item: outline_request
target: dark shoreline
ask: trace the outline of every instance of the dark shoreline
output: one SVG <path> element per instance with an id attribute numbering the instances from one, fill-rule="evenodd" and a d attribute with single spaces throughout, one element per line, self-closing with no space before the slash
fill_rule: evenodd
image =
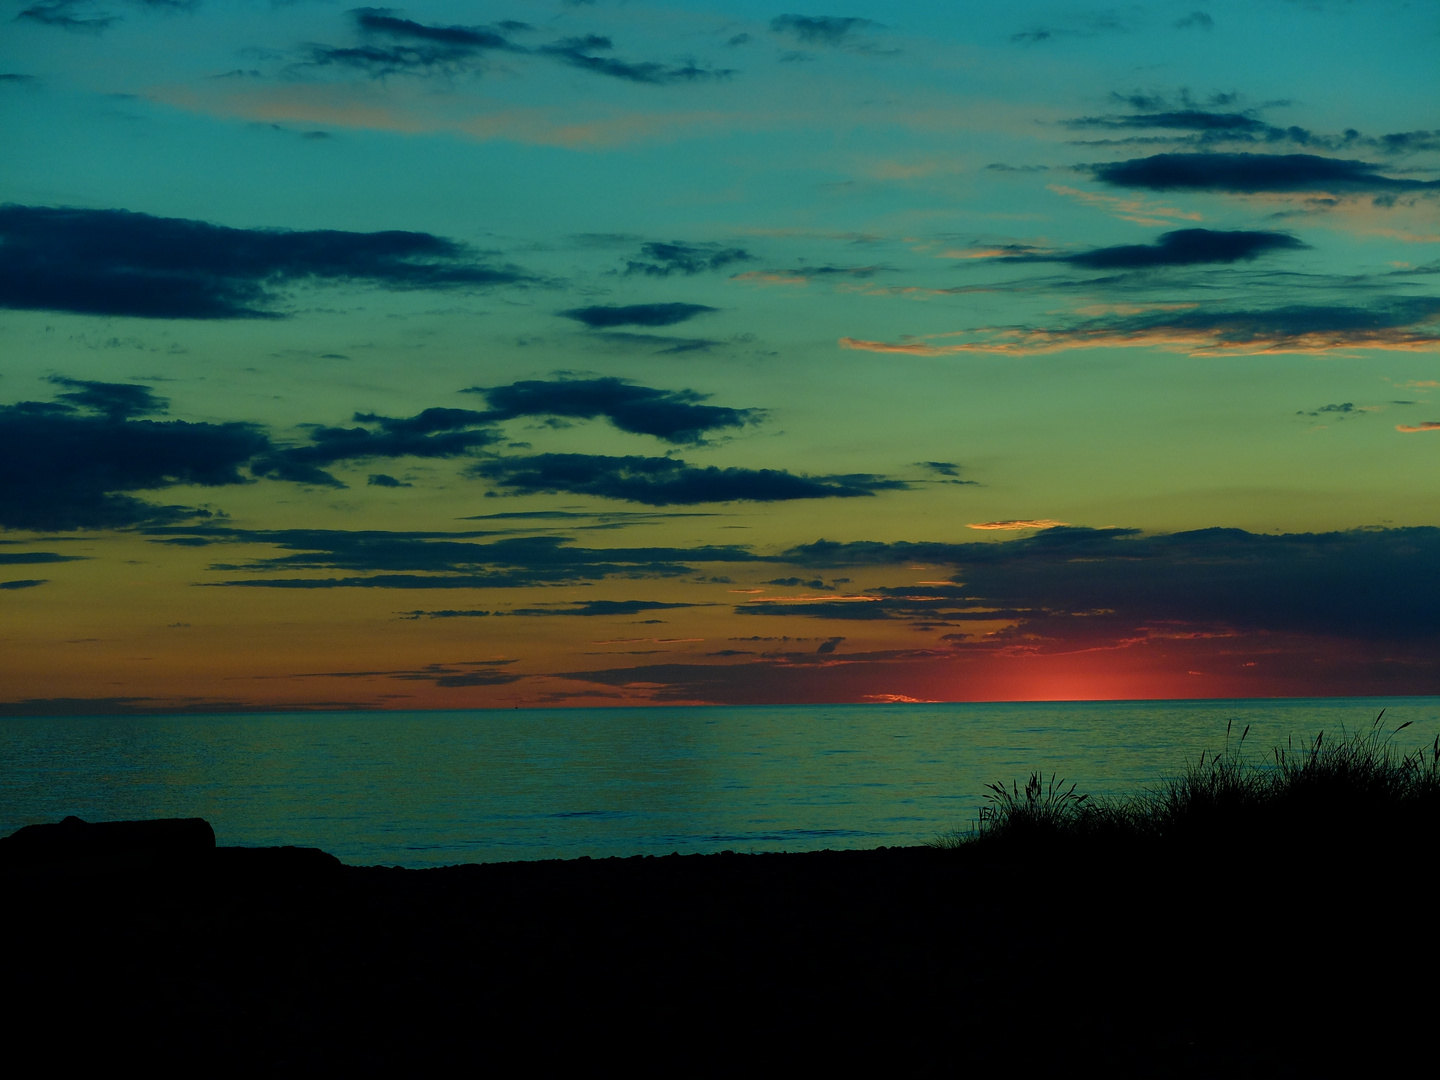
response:
<path id="1" fill-rule="evenodd" d="M 1272 1076 L 1364 1073 L 1403 1054 L 1435 1019 L 1428 929 L 1434 895 L 1430 856 L 1407 845 L 1329 850 L 1311 843 L 1287 852 L 1212 852 L 1210 857 L 906 848 L 779 854 L 642 857 L 464 865 L 424 870 L 347 866 L 313 848 L 116 851 L 0 872 L 11 935 L 10 980 L 27 988 L 14 1031 L 69 1024 L 77 1034 L 70 1052 L 111 1055 L 118 1044 L 149 1061 L 259 1068 L 495 1065 L 517 1054 L 530 1068 L 619 1065 L 633 1072 L 729 1072 L 770 1067 L 884 1068 L 928 1075 L 1050 1061 L 1112 1075 Z"/>

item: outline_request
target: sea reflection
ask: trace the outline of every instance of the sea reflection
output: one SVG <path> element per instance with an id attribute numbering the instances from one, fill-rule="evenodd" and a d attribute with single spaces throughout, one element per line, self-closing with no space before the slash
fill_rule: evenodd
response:
<path id="1" fill-rule="evenodd" d="M 1384 707 L 1387 725 L 1414 722 L 1399 738 L 1404 749 L 1429 741 L 1440 731 L 1440 698 L 1167 702 L 1122 702 L 529 710 L 164 717 L 6 719 L 0 723 L 0 832 L 73 814 L 92 820 L 199 815 L 211 820 L 221 844 L 318 846 L 356 864 L 439 865 L 460 862 L 732 850 L 792 850 L 915 844 L 974 821 L 984 784 L 1044 769 L 1097 794 L 1126 792 L 1156 781 L 1223 743 L 1227 721 L 1252 728 L 1246 744 L 1255 760 L 1289 737 L 1365 726 Z"/>

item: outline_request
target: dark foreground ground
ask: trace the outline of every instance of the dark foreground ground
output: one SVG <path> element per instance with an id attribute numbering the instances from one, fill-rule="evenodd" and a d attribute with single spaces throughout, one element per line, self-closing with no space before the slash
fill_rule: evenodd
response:
<path id="1" fill-rule="evenodd" d="M 51 862 L 1 857 L 9 1057 L 29 1042 L 56 1063 L 92 1060 L 208 1072 L 415 1068 L 499 1072 L 567 1070 L 670 1074 L 840 1070 L 926 1075 L 1062 1067 L 1082 1075 L 1247 1076 L 1381 1075 L 1409 1061 L 1433 1068 L 1437 993 L 1433 851 L 1368 848 L 1214 852 L 1207 858 L 1134 858 L 901 849 L 801 854 L 683 856 L 477 865 L 428 870 L 347 867 L 313 848 L 96 851 Z"/>

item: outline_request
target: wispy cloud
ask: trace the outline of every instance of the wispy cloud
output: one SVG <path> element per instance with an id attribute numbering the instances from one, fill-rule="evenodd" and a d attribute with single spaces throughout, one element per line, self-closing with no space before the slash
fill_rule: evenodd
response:
<path id="1" fill-rule="evenodd" d="M 492 54 L 546 58 L 589 73 L 633 83 L 660 86 L 729 78 L 735 70 L 714 68 L 689 60 L 671 63 L 651 60 L 628 60 L 613 56 L 614 42 L 603 35 L 585 34 L 534 45 L 518 42 L 514 35 L 534 31 L 534 26 L 512 21 L 495 25 L 431 25 L 396 16 L 389 8 L 362 8 L 350 12 L 363 43 L 351 46 L 309 45 L 303 65 L 320 68 L 336 66 L 357 70 L 377 79 L 395 75 L 430 76 L 482 71 Z"/>
<path id="2" fill-rule="evenodd" d="M 769 26 L 773 32 L 791 37 L 805 44 L 835 47 L 853 42 L 861 32 L 882 28 L 882 24 L 861 17 L 812 16 L 793 14 L 783 14 L 772 19 Z"/>
<path id="3" fill-rule="evenodd" d="M 638 274 L 655 277 L 666 277 L 677 274 L 688 276 L 710 271 L 716 271 L 736 263 L 752 261 L 755 257 L 742 248 L 724 247 L 714 242 L 696 243 L 672 241 L 668 242 L 649 242 L 641 245 L 640 254 L 626 262 L 625 275 Z"/>
<path id="4" fill-rule="evenodd" d="M 1046 185 L 1050 191 L 1077 200 L 1083 204 L 1105 210 L 1117 218 L 1142 225 L 1162 227 L 1172 225 L 1177 221 L 1201 221 L 1204 215 L 1195 211 L 1187 211 L 1141 198 L 1127 198 L 1086 191 L 1063 185 Z"/>
<path id="5" fill-rule="evenodd" d="M 511 493 L 561 493 L 629 501 L 654 506 L 689 505 L 737 501 L 774 502 L 807 499 L 868 497 L 884 491 L 908 490 L 911 486 L 903 481 L 870 474 L 802 475 L 783 470 L 691 465 L 676 458 L 552 453 L 481 461 L 469 469 L 469 473 Z"/>
<path id="6" fill-rule="evenodd" d="M 1323 353 L 1369 349 L 1418 352 L 1440 351 L 1440 298 L 1385 297 L 1366 306 L 1295 305 L 1265 309 L 1228 308 L 1210 304 L 1184 310 L 1147 310 L 1132 314 L 1114 314 L 1046 328 L 986 328 L 887 342 L 844 337 L 838 341 L 842 348 L 876 352 L 934 356 L 974 353 L 1031 355 L 1083 348 L 1119 348 L 1148 347 L 1194 355 L 1220 354 L 1249 355 L 1293 353 Z M 946 344 L 942 339 L 965 336 L 976 340 Z"/>
<path id="7" fill-rule="evenodd" d="M 730 545 L 589 548 L 575 544 L 569 537 L 524 535 L 494 539 L 495 531 L 447 532 L 311 529 L 256 530 L 204 525 L 196 527 L 163 527 L 146 530 L 155 543 L 186 546 L 268 545 L 289 553 L 241 562 L 217 562 L 209 568 L 216 573 L 242 572 L 250 576 L 209 583 L 229 587 L 312 589 L 353 588 L 413 590 L 458 589 L 505 589 L 552 585 L 572 585 L 609 579 L 676 578 L 695 574 L 695 564 L 726 563 L 739 564 L 765 561 L 746 548 Z M 290 576 L 307 572 L 327 571 L 328 577 Z"/>
<path id="8" fill-rule="evenodd" d="M 1166 142 L 1203 148 L 1226 144 L 1290 145 L 1332 151 L 1371 149 L 1392 156 L 1440 148 L 1440 130 L 1418 130 L 1367 136 L 1352 128 L 1338 134 L 1325 134 L 1297 125 L 1276 125 L 1261 118 L 1256 111 L 1222 111 L 1198 106 L 1184 93 L 1177 105 L 1158 98 L 1115 95 L 1115 100 L 1136 106 L 1137 112 L 1083 116 L 1061 122 L 1072 130 L 1114 132 L 1111 138 L 1080 140 L 1083 145 L 1136 145 Z M 1142 131 L 1172 131 L 1180 134 L 1168 136 L 1124 134 Z"/>
<path id="9" fill-rule="evenodd" d="M 1019 531 L 1035 529 L 1045 529 L 1068 526 L 1066 522 L 1052 519 L 1011 519 L 969 524 L 967 528 L 984 531 Z"/>

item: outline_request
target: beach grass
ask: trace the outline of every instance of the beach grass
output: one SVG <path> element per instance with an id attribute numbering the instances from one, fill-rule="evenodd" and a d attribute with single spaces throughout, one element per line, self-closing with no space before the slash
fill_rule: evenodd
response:
<path id="1" fill-rule="evenodd" d="M 1187 763 L 1183 771 L 1142 792 L 1120 797 L 1096 797 L 1076 792 L 1077 784 L 1034 771 L 1023 788 L 1017 782 L 989 784 L 977 821 L 968 829 L 941 834 L 932 846 L 952 850 L 1002 850 L 1019 846 L 1114 847 L 1162 847 L 1279 845 L 1291 847 L 1341 843 L 1371 843 L 1388 847 L 1440 824 L 1440 736 L 1430 745 L 1403 752 L 1395 739 L 1411 722 L 1386 729 L 1383 710 L 1366 728 L 1334 734 L 1321 732 L 1302 746 L 1290 741 L 1255 761 L 1246 755 L 1249 726 L 1236 739 L 1228 724 L 1223 749 Z"/>

